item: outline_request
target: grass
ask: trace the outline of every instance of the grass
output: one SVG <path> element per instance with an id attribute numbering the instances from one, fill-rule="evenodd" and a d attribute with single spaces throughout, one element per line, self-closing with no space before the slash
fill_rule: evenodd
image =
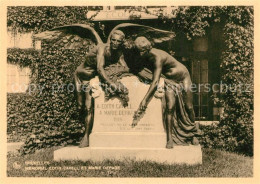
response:
<path id="1" fill-rule="evenodd" d="M 176 165 L 160 164 L 148 161 L 143 161 L 125 160 L 123 161 L 107 160 L 100 162 L 84 161 L 63 161 L 57 162 L 53 161 L 53 151 L 59 148 L 50 148 L 39 151 L 36 153 L 24 156 L 20 156 L 17 154 L 8 153 L 7 160 L 7 176 L 12 177 L 253 177 L 253 158 L 217 150 L 209 149 L 203 149 L 203 164 L 190 166 L 188 165 Z M 38 170 L 34 171 L 30 170 L 25 170 L 25 168 L 31 165 L 30 161 L 34 161 L 34 167 L 38 165 L 40 167 L 44 166 L 47 170 Z M 43 164 L 35 161 L 48 161 L 48 163 Z M 80 169 L 78 170 L 72 170 L 74 169 Z"/>

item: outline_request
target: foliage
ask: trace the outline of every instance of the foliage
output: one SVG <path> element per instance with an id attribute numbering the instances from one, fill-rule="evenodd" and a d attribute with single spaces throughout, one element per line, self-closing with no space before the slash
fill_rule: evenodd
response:
<path id="1" fill-rule="evenodd" d="M 34 83 L 37 77 L 37 72 L 38 64 L 40 60 L 39 53 L 37 50 L 33 49 L 26 49 L 12 48 L 8 48 L 7 51 L 7 62 L 11 64 L 15 64 L 22 68 L 25 67 L 29 67 L 31 71 L 30 79 L 30 83 Z"/>
<path id="2" fill-rule="evenodd" d="M 212 148 L 225 150 L 233 152 L 240 152 L 236 149 L 238 148 L 238 144 L 235 137 L 231 136 L 232 130 L 232 128 L 226 125 L 221 126 L 214 124 L 212 125 L 206 126 L 202 126 L 201 128 L 204 134 L 200 139 L 200 141 L 205 148 Z M 252 153 L 248 153 L 246 154 L 252 156 Z"/>
<path id="3" fill-rule="evenodd" d="M 228 84 L 233 87 L 226 92 L 222 94 L 223 100 L 224 114 L 219 127 L 226 127 L 227 130 L 230 129 L 230 133 L 229 137 L 234 139 L 237 145 L 235 151 L 241 152 L 245 154 L 253 155 L 253 99 L 254 101 L 253 92 L 253 60 L 254 56 L 253 39 L 253 31 L 254 27 L 253 22 L 253 9 L 250 7 L 230 7 L 228 10 L 228 18 L 225 25 L 224 31 L 227 49 L 223 52 L 221 66 L 223 83 Z"/>
<path id="4" fill-rule="evenodd" d="M 35 105 L 37 110 L 34 112 L 37 123 L 33 124 L 31 128 L 32 129 L 31 134 L 27 138 L 21 153 L 27 153 L 35 151 L 37 149 L 58 145 L 63 145 L 77 142 L 83 132 L 83 122 L 80 120 L 78 111 L 76 107 L 76 101 L 74 97 L 75 87 L 73 81 L 74 72 L 76 68 L 83 60 L 87 50 L 58 50 L 57 47 L 48 47 L 50 48 L 43 49 L 41 55 L 41 62 L 39 62 L 37 84 L 42 87 L 42 91 L 35 94 L 37 100 Z"/>
<path id="5" fill-rule="evenodd" d="M 26 94 L 20 93 L 13 93 L 7 94 L 7 127 L 8 141 L 24 141 L 29 132 L 31 132 L 31 128 L 33 124 L 37 123 L 35 116 L 36 106 L 37 99 L 29 93 L 24 93 Z M 36 81 L 37 73 L 37 65 L 40 61 L 39 52 L 33 49 L 29 49 L 9 48 L 7 51 L 7 62 L 11 64 L 15 64 L 21 67 L 21 68 L 25 67 L 29 67 L 32 73 L 30 77 L 31 77 L 31 84 Z"/>
<path id="6" fill-rule="evenodd" d="M 8 128 L 7 132 L 12 140 L 16 140 L 19 136 L 23 136 L 27 135 L 26 141 L 21 153 L 27 153 L 32 152 L 39 148 L 48 147 L 52 145 L 56 145 L 63 142 L 70 143 L 75 142 L 81 136 L 77 134 L 83 132 L 79 119 L 75 103 L 74 95 L 72 90 L 74 86 L 73 81 L 73 74 L 76 68 L 83 60 L 87 50 L 57 50 L 51 47 L 48 49 L 44 49 L 39 55 L 38 51 L 18 49 L 8 49 L 8 62 L 15 63 L 15 62 L 21 66 L 30 66 L 32 69 L 32 63 L 38 63 L 38 68 L 35 80 L 37 87 L 42 89 L 40 90 L 33 90 L 34 93 L 19 94 L 8 94 L 8 107 L 7 105 Z M 75 133 L 77 138 L 74 139 Z M 34 54 L 32 58 L 32 53 Z"/>
<path id="7" fill-rule="evenodd" d="M 21 151 L 22 154 L 28 153 L 44 147 L 49 147 L 55 145 L 65 144 L 74 142 L 81 136 L 77 135 L 83 132 L 75 102 L 74 95 L 71 89 L 73 86 L 73 74 L 76 68 L 83 60 L 85 55 L 89 48 L 86 47 L 84 50 L 57 50 L 57 47 L 43 44 L 45 47 L 39 55 L 37 51 L 18 49 L 8 49 L 8 63 L 16 63 L 22 66 L 28 66 L 33 67 L 37 66 L 37 74 L 35 77 L 37 88 L 43 89 L 35 91 L 33 95 L 35 100 L 31 103 L 31 109 L 22 110 L 35 117 L 28 116 L 31 120 L 28 129 L 29 134 Z M 78 23 L 88 24 L 89 21 L 86 17 L 88 7 L 49 7 L 8 7 L 7 18 L 7 25 L 15 32 L 39 32 L 59 26 Z M 21 110 L 16 108 L 17 112 L 12 116 L 17 118 Z M 20 122 L 27 122 L 23 118 Z M 17 124 L 15 121 L 10 124 Z"/>
<path id="8" fill-rule="evenodd" d="M 32 32 L 30 31 L 39 32 L 44 31 L 55 27 L 60 26 L 78 23 L 88 23 L 88 19 L 86 18 L 86 14 L 89 8 L 82 6 L 64 6 L 66 7 L 58 6 L 9 6 L 7 10 L 7 26 L 12 28 L 14 30 L 20 32 Z"/>
<path id="9" fill-rule="evenodd" d="M 39 62 L 39 56 L 38 58 L 39 52 L 37 50 L 33 49 L 26 49 L 12 48 L 8 48 L 7 51 L 7 62 L 11 64 L 16 64 L 20 66 L 21 67 L 29 67 L 33 65 L 34 65 Z"/>
<path id="10" fill-rule="evenodd" d="M 157 14 L 164 24 L 168 25 L 168 29 L 172 31 L 178 30 L 177 34 L 180 33 L 185 33 L 188 39 L 190 40 L 195 37 L 200 37 L 205 35 L 208 29 L 213 23 L 220 22 L 223 17 L 222 16 L 225 11 L 227 7 L 211 6 L 193 6 L 189 7 L 185 6 L 180 6 L 179 8 L 174 10 L 171 14 L 165 14 L 159 10 Z"/>
<path id="11" fill-rule="evenodd" d="M 26 94 L 21 94 L 17 93 L 19 94 L 7 94 L 7 127 L 8 141 L 24 141 L 23 139 L 27 136 L 30 131 L 31 133 L 31 126 L 36 123 L 38 123 L 36 121 L 34 111 L 35 113 L 35 107 L 31 105 L 36 104 L 36 100 L 33 96 Z"/>

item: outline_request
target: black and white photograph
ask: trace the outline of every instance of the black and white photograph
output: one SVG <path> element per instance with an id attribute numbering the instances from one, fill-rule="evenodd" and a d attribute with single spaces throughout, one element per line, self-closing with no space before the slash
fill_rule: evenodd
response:
<path id="1" fill-rule="evenodd" d="M 6 99 L 5 108 L 6 114 L 5 131 L 7 147 L 6 154 L 6 177 L 11 178 L 159 178 L 198 178 L 253 178 L 255 156 L 254 139 L 254 96 L 254 27 L 257 22 L 253 21 L 256 8 L 252 5 L 217 5 L 211 6 L 175 5 L 173 0 L 172 4 L 138 6 L 118 5 L 100 6 L 101 2 L 95 6 L 91 5 L 60 6 L 6 6 L 6 41 L 6 45 L 2 46 L 6 54 L 5 90 Z"/>

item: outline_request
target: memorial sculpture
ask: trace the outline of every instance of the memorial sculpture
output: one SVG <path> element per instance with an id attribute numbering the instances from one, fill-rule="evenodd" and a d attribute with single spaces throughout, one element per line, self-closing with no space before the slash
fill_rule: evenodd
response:
<path id="1" fill-rule="evenodd" d="M 82 24 L 69 25 L 55 28 L 36 35 L 35 38 L 50 41 L 53 43 L 59 43 L 65 36 L 68 40 L 63 47 L 65 49 L 74 49 L 81 48 L 89 44 L 96 45 L 88 54 L 85 61 L 79 66 L 75 72 L 75 82 L 77 90 L 77 100 L 79 109 L 83 109 L 85 113 L 85 134 L 80 144 L 80 147 L 89 147 L 89 137 L 93 123 L 93 111 L 94 111 L 92 90 L 82 91 L 82 86 L 88 88 L 90 80 L 97 76 L 100 78 L 102 88 L 105 92 L 107 98 L 117 97 L 120 98 L 124 106 L 128 106 L 128 91 L 124 85 L 119 80 L 125 76 L 134 75 L 142 81 L 148 81 L 152 82 L 151 86 L 147 93 L 144 100 L 142 101 L 133 118 L 133 127 L 137 125 L 140 118 L 145 115 L 145 107 L 154 94 L 159 78 L 164 78 L 166 88 L 172 85 L 172 93 L 165 92 L 162 102 L 163 116 L 167 134 L 167 143 L 166 148 L 172 148 L 173 144 L 182 145 L 190 143 L 197 144 L 195 136 L 199 131 L 194 122 L 194 113 L 192 108 L 191 95 L 189 92 L 184 95 L 187 100 L 183 100 L 182 92 L 177 91 L 177 88 L 184 86 L 173 81 L 179 81 L 177 75 L 167 75 L 167 73 L 161 72 L 162 66 L 155 69 L 152 74 L 153 67 L 150 68 L 151 64 L 144 63 L 144 56 L 152 55 L 153 59 L 160 57 L 167 57 L 172 59 L 170 55 L 163 51 L 156 49 L 152 49 L 151 45 L 149 49 L 139 44 L 138 39 L 144 36 L 149 40 L 145 40 L 149 44 L 159 44 L 166 41 L 172 40 L 175 36 L 173 32 L 161 30 L 146 26 L 135 24 L 125 23 L 117 26 L 111 31 L 107 39 L 107 43 L 103 43 L 97 32 L 91 26 Z M 170 103 L 175 100 L 178 103 Z M 182 82 L 186 81 L 182 77 Z M 162 63 L 158 60 L 157 64 Z M 148 54 L 142 54 L 143 51 Z M 189 84 L 192 82 L 189 79 Z"/>
<path id="2" fill-rule="evenodd" d="M 166 101 L 165 106 L 165 122 L 167 133 L 167 141 L 166 148 L 173 148 L 174 143 L 177 144 L 183 144 L 187 143 L 187 138 L 191 136 L 192 144 L 198 144 L 198 140 L 196 139 L 195 135 L 200 135 L 201 133 L 199 129 L 195 123 L 195 116 L 193 106 L 193 101 L 191 87 L 192 83 L 188 69 L 169 54 L 164 51 L 159 49 L 153 48 L 151 42 L 147 38 L 143 37 L 138 37 L 135 41 L 135 45 L 139 52 L 142 59 L 138 62 L 147 62 L 147 67 L 153 71 L 153 75 L 151 84 L 149 89 L 141 102 L 138 110 L 136 111 L 139 112 L 144 113 L 146 108 L 152 97 L 153 97 L 160 79 L 160 77 L 164 77 L 165 85 L 165 97 Z M 133 121 L 133 126 L 137 126 L 137 121 Z"/>

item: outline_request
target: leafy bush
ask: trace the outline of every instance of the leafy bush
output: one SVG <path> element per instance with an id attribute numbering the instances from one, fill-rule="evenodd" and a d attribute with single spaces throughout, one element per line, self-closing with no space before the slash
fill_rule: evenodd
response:
<path id="1" fill-rule="evenodd" d="M 12 48 L 8 48 L 7 51 L 7 59 L 8 63 L 12 64 L 16 64 L 20 66 L 21 67 L 30 67 L 32 70 L 32 66 L 38 63 L 39 59 L 38 54 L 39 56 L 39 52 L 37 50 L 33 49 L 26 49 Z"/>
<path id="2" fill-rule="evenodd" d="M 239 141 L 239 138 L 234 136 L 232 128 L 226 125 L 220 126 L 222 125 L 218 125 L 214 124 L 212 125 L 206 126 L 202 126 L 201 129 L 202 129 L 204 134 L 200 139 L 200 143 L 206 148 L 211 148 L 224 150 L 239 153 L 241 153 L 248 156 L 253 156 L 252 139 L 253 135 L 245 136 L 245 133 L 250 132 L 249 130 L 245 131 L 246 132 L 240 136 L 243 136 L 243 140 L 242 144 L 240 139 Z"/>
<path id="3" fill-rule="evenodd" d="M 254 100 L 253 91 L 253 65 L 254 57 L 253 36 L 254 32 L 253 15 L 253 11 L 252 7 L 230 7 L 228 10 L 228 18 L 226 22 L 224 30 L 225 38 L 225 43 L 227 48 L 222 55 L 221 70 L 223 82 L 238 88 L 235 90 L 229 90 L 225 93 L 222 94 L 224 111 L 224 115 L 220 123 L 219 128 L 223 128 L 230 131 L 229 138 L 235 139 L 236 145 L 235 151 L 250 155 L 253 155 L 253 106 Z M 243 86 L 240 89 L 239 86 Z"/>
<path id="4" fill-rule="evenodd" d="M 19 94 L 7 94 L 7 127 L 8 141 L 12 142 L 15 141 L 24 141 L 25 137 L 31 132 L 31 129 L 32 125 L 36 123 L 35 120 L 35 116 L 34 111 L 35 113 L 35 107 L 31 106 L 35 104 L 35 99 L 32 95 L 17 93 Z"/>

